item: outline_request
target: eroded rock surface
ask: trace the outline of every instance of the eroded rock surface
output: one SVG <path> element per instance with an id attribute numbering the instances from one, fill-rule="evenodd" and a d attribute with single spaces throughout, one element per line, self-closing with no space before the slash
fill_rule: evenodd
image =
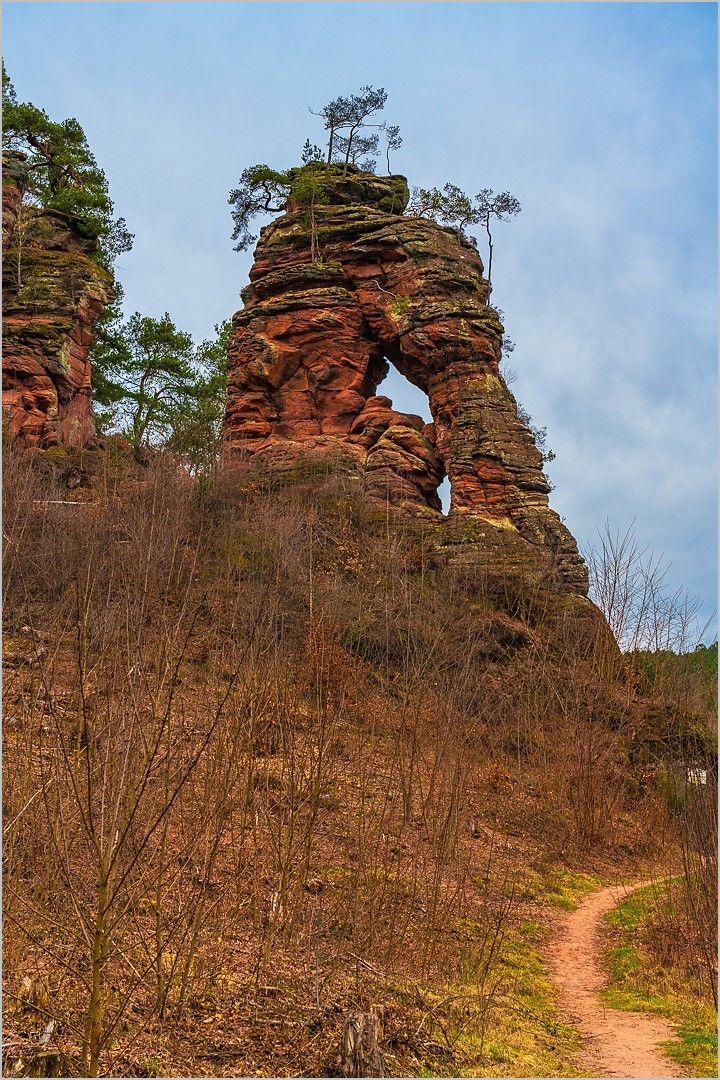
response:
<path id="1" fill-rule="evenodd" d="M 333 457 L 352 463 L 371 494 L 453 530 L 455 557 L 468 548 L 486 550 L 492 560 L 519 565 L 533 558 L 562 590 L 585 593 L 588 578 L 574 540 L 548 503 L 549 486 L 542 470 L 542 458 L 499 371 L 503 327 L 488 300 L 488 286 L 477 250 L 461 236 L 426 219 L 404 216 L 409 196 L 405 179 L 311 166 L 304 168 L 303 200 L 291 195 L 284 214 L 262 230 L 248 287 L 243 292 L 244 308 L 234 317 L 225 434 L 225 459 L 288 470 L 307 457 Z M 433 423 L 396 411 L 388 399 L 375 394 L 391 363 L 428 396 Z M 436 488 L 447 474 L 452 487 L 449 522 L 443 520 Z M 319 169 L 311 202 L 308 196 L 307 170 Z"/>
<path id="2" fill-rule="evenodd" d="M 54 446 L 81 447 L 92 443 L 95 433 L 91 415 L 91 373 L 89 357 L 95 323 L 111 296 L 111 275 L 92 258 L 97 253 L 97 241 L 81 234 L 77 221 L 62 213 L 33 207 L 24 197 L 27 180 L 27 166 L 21 153 L 3 153 L 3 420 L 11 438 L 28 447 L 48 448 Z"/>

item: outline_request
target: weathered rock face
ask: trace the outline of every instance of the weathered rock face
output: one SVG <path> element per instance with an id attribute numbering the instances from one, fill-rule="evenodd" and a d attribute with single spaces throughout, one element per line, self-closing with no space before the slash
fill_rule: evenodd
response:
<path id="1" fill-rule="evenodd" d="M 426 219 L 402 216 L 409 198 L 406 179 L 351 172 L 344 178 L 339 167 L 318 172 L 312 199 L 290 196 L 285 214 L 261 231 L 249 287 L 242 292 L 245 308 L 234 317 L 225 434 L 226 459 L 288 469 L 303 455 L 336 455 L 355 462 L 370 493 L 443 524 L 436 488 L 446 474 L 451 484 L 450 528 L 469 527 L 468 542 L 506 560 L 543 559 L 559 588 L 585 593 L 588 579 L 574 540 L 548 505 L 549 486 L 542 471 L 542 458 L 499 372 L 503 328 L 488 301 L 488 288 L 479 254 L 463 237 Z M 390 400 L 374 395 L 390 363 L 428 396 L 433 423 L 393 411 Z"/>
<path id="2" fill-rule="evenodd" d="M 80 447 L 92 442 L 95 433 L 90 411 L 91 391 L 89 354 L 95 322 L 112 295 L 110 274 L 91 257 L 97 252 L 97 241 L 82 235 L 76 222 L 63 213 L 35 208 L 23 198 L 27 179 L 27 168 L 22 154 L 3 154 L 3 420 L 12 439 L 25 446 L 45 448 L 57 445 Z"/>

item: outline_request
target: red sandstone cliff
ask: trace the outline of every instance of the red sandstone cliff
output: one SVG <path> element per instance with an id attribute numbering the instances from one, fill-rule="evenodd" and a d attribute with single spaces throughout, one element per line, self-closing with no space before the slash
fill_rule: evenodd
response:
<path id="1" fill-rule="evenodd" d="M 443 521 L 436 489 L 446 474 L 451 484 L 450 526 L 464 528 L 464 539 L 500 558 L 518 562 L 540 560 L 561 589 L 585 593 L 588 579 L 574 539 L 548 504 L 549 487 L 542 471 L 542 458 L 499 371 L 503 328 L 488 301 L 488 288 L 478 251 L 461 236 L 426 219 L 403 216 L 409 194 L 404 177 L 380 177 L 351 170 L 345 178 L 340 167 L 308 166 L 321 171 L 321 197 L 310 207 L 291 196 L 284 214 L 262 231 L 242 309 L 233 320 L 225 435 L 226 459 L 288 470 L 302 457 L 332 455 L 352 463 L 370 492 L 429 520 Z M 390 362 L 428 396 L 433 424 L 395 411 L 387 398 L 374 396 Z"/>
<path id="2" fill-rule="evenodd" d="M 97 241 L 82 235 L 75 220 L 62 213 L 35 208 L 24 196 L 28 176 L 23 155 L 12 152 L 3 154 L 3 420 L 10 437 L 28 447 L 83 446 L 92 442 L 95 433 L 90 411 L 91 391 L 89 354 L 95 323 L 111 296 L 111 275 L 91 257 L 97 252 Z"/>

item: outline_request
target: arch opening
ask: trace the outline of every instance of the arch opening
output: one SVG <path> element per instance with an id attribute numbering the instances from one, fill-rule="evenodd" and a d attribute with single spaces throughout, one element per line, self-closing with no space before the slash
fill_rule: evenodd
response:
<path id="1" fill-rule="evenodd" d="M 386 355 L 384 359 L 387 369 L 375 389 L 375 395 L 389 398 L 392 403 L 392 408 L 398 412 L 420 417 L 426 425 L 433 423 L 428 396 L 426 392 L 415 384 L 396 366 L 394 361 Z M 450 508 L 450 480 L 446 474 L 436 489 L 441 504 L 443 516 L 447 516 Z"/>
<path id="2" fill-rule="evenodd" d="M 389 361 L 389 369 L 375 389 L 375 395 L 389 397 L 393 404 L 393 408 L 400 412 L 421 416 L 425 423 L 431 423 L 432 419 L 428 397 L 424 392 L 414 385 Z"/>

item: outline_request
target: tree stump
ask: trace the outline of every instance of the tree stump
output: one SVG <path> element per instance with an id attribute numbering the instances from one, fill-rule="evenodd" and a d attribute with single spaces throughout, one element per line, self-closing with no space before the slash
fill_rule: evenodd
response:
<path id="1" fill-rule="evenodd" d="M 347 1077 L 384 1077 L 384 1068 L 383 1057 L 379 1047 L 379 1039 L 381 1035 L 379 1019 L 374 1013 L 355 1012 L 347 1015 L 342 1033 L 341 1050 L 341 1075 Z"/>

